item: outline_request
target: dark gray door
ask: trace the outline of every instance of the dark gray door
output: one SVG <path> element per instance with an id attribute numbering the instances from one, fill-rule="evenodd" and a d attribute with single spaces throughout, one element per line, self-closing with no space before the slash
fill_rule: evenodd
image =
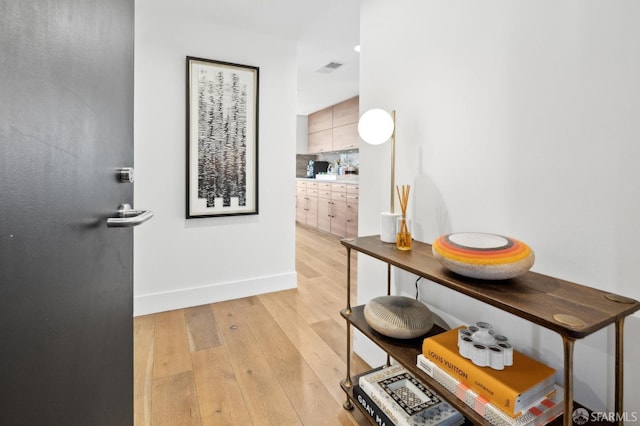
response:
<path id="1" fill-rule="evenodd" d="M 125 425 L 133 423 L 132 228 L 107 228 L 106 218 L 114 215 L 119 203 L 132 203 L 133 185 L 117 182 L 115 169 L 133 164 L 133 48 L 134 0 L 0 0 L 0 425 Z"/>

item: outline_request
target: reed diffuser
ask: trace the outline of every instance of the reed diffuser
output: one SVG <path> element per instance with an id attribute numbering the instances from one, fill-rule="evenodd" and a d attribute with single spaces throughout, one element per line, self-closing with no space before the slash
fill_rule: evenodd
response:
<path id="1" fill-rule="evenodd" d="M 396 241 L 398 249 L 407 251 L 411 249 L 412 242 L 411 235 L 407 221 L 406 214 L 410 190 L 410 185 L 402 185 L 401 188 L 396 185 L 396 190 L 398 195 L 401 211 L 401 217 L 399 218 L 399 222 Z"/>

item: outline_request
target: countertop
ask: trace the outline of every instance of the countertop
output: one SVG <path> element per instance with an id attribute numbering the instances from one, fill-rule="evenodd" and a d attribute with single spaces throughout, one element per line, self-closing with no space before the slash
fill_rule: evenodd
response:
<path id="1" fill-rule="evenodd" d="M 301 181 L 308 181 L 332 183 L 355 184 L 359 184 L 359 179 L 358 175 L 339 175 L 334 179 L 319 179 L 313 178 L 297 177 L 296 180 Z"/>

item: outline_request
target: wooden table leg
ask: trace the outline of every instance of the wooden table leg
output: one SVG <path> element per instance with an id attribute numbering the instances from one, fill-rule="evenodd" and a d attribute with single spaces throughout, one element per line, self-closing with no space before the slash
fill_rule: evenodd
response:
<path id="1" fill-rule="evenodd" d="M 344 386 L 348 388 L 352 388 L 353 384 L 351 378 L 350 369 L 351 371 L 351 324 L 347 320 L 347 350 L 346 371 L 347 371 L 345 380 L 344 381 Z M 345 403 L 343 404 L 343 408 L 349 410 L 353 409 L 353 405 L 348 395 L 347 394 Z"/>
<path id="2" fill-rule="evenodd" d="M 350 389 L 353 385 L 351 378 L 351 323 L 346 319 L 346 352 L 347 356 L 346 365 L 346 377 L 344 382 L 344 386 Z M 351 314 L 352 312 L 350 300 L 351 288 L 351 248 L 347 247 L 347 304 L 345 310 L 345 314 Z M 353 405 L 348 395 L 347 394 L 345 403 L 343 404 L 343 408 L 349 410 L 353 409 Z"/>
<path id="3" fill-rule="evenodd" d="M 391 264 L 388 264 L 387 267 L 387 295 L 390 295 L 391 293 Z"/>
<path id="4" fill-rule="evenodd" d="M 563 336 L 564 362 L 564 409 L 563 426 L 573 426 L 573 421 L 572 417 L 573 413 L 573 352 L 575 340 L 569 337 Z"/>
<path id="5" fill-rule="evenodd" d="M 347 247 L 347 303 L 345 311 L 346 314 L 351 314 L 352 312 L 350 300 L 351 288 L 351 248 Z"/>
<path id="6" fill-rule="evenodd" d="M 391 274 L 392 266 L 388 262 L 387 267 L 387 295 L 391 295 Z M 391 359 L 389 354 L 387 352 L 386 359 L 386 367 L 389 367 L 391 364 Z"/>
<path id="7" fill-rule="evenodd" d="M 623 417 L 624 384 L 623 380 L 624 376 L 624 355 L 623 338 L 624 318 L 620 318 L 616 323 L 615 327 L 616 331 L 616 348 L 615 371 L 615 411 L 618 416 L 618 425 L 621 426 L 624 424 Z"/>

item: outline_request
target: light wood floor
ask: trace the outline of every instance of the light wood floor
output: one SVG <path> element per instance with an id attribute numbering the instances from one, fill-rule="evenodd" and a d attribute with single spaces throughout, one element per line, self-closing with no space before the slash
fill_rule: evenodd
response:
<path id="1" fill-rule="evenodd" d="M 356 408 L 350 412 L 342 408 L 345 396 L 339 385 L 346 373 L 346 324 L 338 313 L 346 305 L 346 252 L 336 237 L 301 226 L 296 227 L 296 268 L 298 275 L 298 288 L 279 292 L 139 317 L 134 319 L 134 409 L 136 426 L 185 425 L 363 425 L 368 423 Z M 352 358 L 352 373 L 358 373 L 370 368 L 355 354 Z M 355 253 L 351 261 L 354 271 L 356 264 Z"/>

